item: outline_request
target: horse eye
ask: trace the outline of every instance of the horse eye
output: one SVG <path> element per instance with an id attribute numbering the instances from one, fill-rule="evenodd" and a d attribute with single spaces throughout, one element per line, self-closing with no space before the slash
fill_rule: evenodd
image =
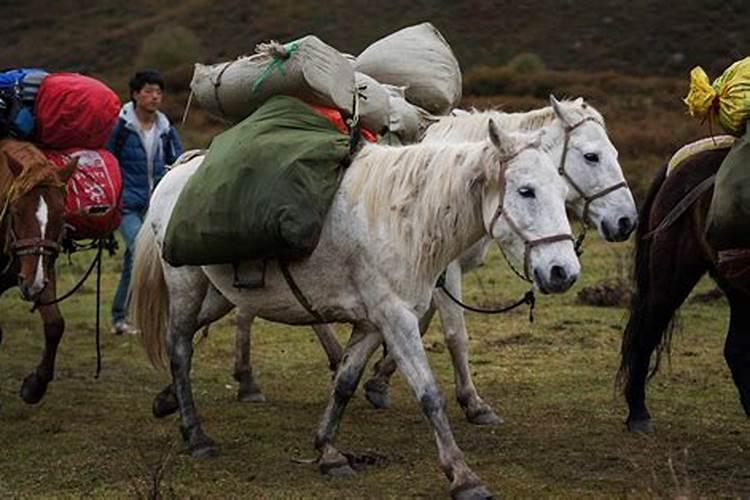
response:
<path id="1" fill-rule="evenodd" d="M 584 154 L 584 157 L 588 162 L 597 163 L 599 162 L 599 155 L 595 153 L 588 153 Z"/>
<path id="2" fill-rule="evenodd" d="M 535 192 L 534 188 L 528 187 L 521 187 L 518 191 L 518 192 L 522 197 L 527 198 L 535 198 Z"/>

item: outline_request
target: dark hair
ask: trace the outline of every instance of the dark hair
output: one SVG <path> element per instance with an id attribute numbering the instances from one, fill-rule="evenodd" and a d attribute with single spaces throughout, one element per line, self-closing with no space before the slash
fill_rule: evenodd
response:
<path id="1" fill-rule="evenodd" d="M 160 73 L 155 70 L 143 70 L 135 73 L 129 83 L 130 94 L 132 100 L 132 94 L 141 90 L 148 84 L 158 85 L 163 92 L 164 88 L 164 81 Z"/>

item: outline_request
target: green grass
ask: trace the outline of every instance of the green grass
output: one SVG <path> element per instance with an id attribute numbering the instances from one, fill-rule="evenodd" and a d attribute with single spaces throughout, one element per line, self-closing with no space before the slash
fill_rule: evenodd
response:
<path id="1" fill-rule="evenodd" d="M 206 430 L 222 447 L 218 459 L 198 462 L 185 453 L 178 436 L 178 419 L 155 420 L 151 416 L 151 399 L 168 379 L 151 369 L 136 338 L 110 336 L 107 320 L 102 335 L 104 369 L 98 381 L 95 377 L 93 281 L 61 306 L 68 326 L 59 354 L 56 378 L 41 405 L 27 407 L 16 394 L 23 378 L 37 362 L 42 343 L 39 320 L 11 290 L 0 303 L 5 338 L 0 351 L 0 497 L 131 497 L 147 493 L 149 476 L 161 462 L 166 464 L 161 493 L 182 497 L 445 497 L 448 483 L 439 471 L 433 436 L 401 377 L 396 377 L 392 387 L 393 409 L 374 412 L 359 391 L 348 407 L 337 442 L 344 450 L 376 452 L 387 457 L 387 463 L 345 480 L 322 478 L 313 465 L 292 462 L 314 457 L 312 438 L 330 389 L 326 360 L 310 329 L 256 322 L 253 363 L 269 403 L 252 405 L 234 402 L 235 384 L 231 377 L 233 345 L 231 320 L 221 320 L 197 349 L 193 371 L 196 402 Z M 617 276 L 630 244 L 606 245 L 594 236 L 587 244 L 581 281 L 566 295 L 539 297 L 535 323 L 529 325 L 525 309 L 501 316 L 467 315 L 476 386 L 506 420 L 502 427 L 482 428 L 468 425 L 454 400 L 451 368 L 437 320 L 426 338 L 430 361 L 449 402 L 448 408 L 455 435 L 469 463 L 494 493 L 512 497 L 635 497 L 674 496 L 682 490 L 693 496 L 742 496 L 750 493 L 750 432 L 721 353 L 727 324 L 727 303 L 687 304 L 682 311 L 682 328 L 675 336 L 671 358 L 649 387 L 649 400 L 657 430 L 653 436 L 629 435 L 624 429 L 625 404 L 612 388 L 625 309 L 587 307 L 576 302 L 577 291 L 602 279 Z M 509 300 L 525 291 L 494 251 L 485 268 L 465 277 L 467 301 Z M 103 312 L 106 320 L 116 278 L 116 258 L 105 261 Z M 61 263 L 63 290 L 74 283 L 92 255 L 80 255 L 73 266 Z M 696 291 L 705 291 L 714 285 L 704 280 Z"/>

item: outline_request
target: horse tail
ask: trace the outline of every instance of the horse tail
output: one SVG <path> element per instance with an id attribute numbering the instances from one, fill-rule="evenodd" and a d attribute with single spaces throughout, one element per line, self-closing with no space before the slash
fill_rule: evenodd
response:
<path id="1" fill-rule="evenodd" d="M 626 387 L 631 375 L 631 367 L 638 348 L 643 342 L 643 335 L 648 332 L 646 323 L 649 313 L 649 294 L 651 286 L 651 256 L 652 238 L 645 237 L 651 230 L 649 223 L 651 212 L 656 198 L 666 179 L 667 167 L 663 166 L 659 171 L 650 186 L 646 197 L 639 212 L 639 222 L 636 231 L 634 257 L 633 282 L 633 291 L 629 309 L 630 315 L 623 336 L 621 347 L 621 361 L 616 378 L 616 387 Z M 650 379 L 657 371 L 663 350 L 671 343 L 671 323 L 665 335 L 660 339 L 656 354 L 656 360 L 653 368 L 648 375 Z M 664 332 L 650 332 L 661 337 Z"/>
<path id="2" fill-rule="evenodd" d="M 158 245 L 148 215 L 137 236 L 132 275 L 129 292 L 130 296 L 130 309 L 133 321 L 141 333 L 144 346 L 148 357 L 152 365 L 158 369 L 166 369 L 167 365 L 166 344 L 166 334 L 169 306 L 169 296 L 164 274 L 164 270 Z"/>

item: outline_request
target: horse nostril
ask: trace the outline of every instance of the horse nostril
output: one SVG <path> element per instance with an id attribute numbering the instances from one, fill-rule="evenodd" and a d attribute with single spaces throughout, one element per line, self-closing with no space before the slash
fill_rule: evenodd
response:
<path id="1" fill-rule="evenodd" d="M 550 276 L 553 283 L 564 283 L 567 279 L 567 273 L 564 267 L 558 265 L 554 265 L 551 269 Z"/>
<path id="2" fill-rule="evenodd" d="M 623 234 L 629 234 L 632 229 L 632 222 L 630 218 L 626 217 L 621 217 L 618 221 L 618 228 L 620 233 Z"/>

